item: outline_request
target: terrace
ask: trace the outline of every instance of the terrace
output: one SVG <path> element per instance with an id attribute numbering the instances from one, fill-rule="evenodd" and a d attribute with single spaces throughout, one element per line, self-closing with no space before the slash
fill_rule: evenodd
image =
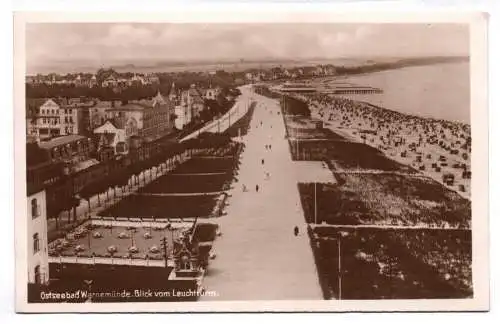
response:
<path id="1" fill-rule="evenodd" d="M 108 264 L 140 266 L 165 267 L 165 254 L 172 260 L 174 243 L 181 241 L 184 236 L 188 235 L 193 223 L 178 223 L 173 226 L 169 223 L 150 222 L 148 226 L 139 222 L 132 224 L 128 222 L 128 226 L 118 221 L 105 223 L 97 221 L 91 221 L 82 225 L 72 232 L 67 234 L 65 238 L 56 240 L 49 244 L 49 262 L 58 263 L 81 264 Z M 167 241 L 166 254 L 162 244 L 162 239 Z"/>

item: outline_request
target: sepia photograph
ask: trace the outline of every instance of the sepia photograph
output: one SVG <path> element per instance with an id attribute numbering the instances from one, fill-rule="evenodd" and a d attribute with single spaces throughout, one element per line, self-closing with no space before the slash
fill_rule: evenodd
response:
<path id="1" fill-rule="evenodd" d="M 20 312 L 111 311 L 140 311 L 329 311 L 488 310 L 487 143 L 485 16 L 474 14 L 459 16 L 391 15 L 347 20 L 343 18 L 260 21 L 168 21 L 130 15 L 97 19 L 18 14 L 15 18 L 16 210 L 16 305 Z"/>

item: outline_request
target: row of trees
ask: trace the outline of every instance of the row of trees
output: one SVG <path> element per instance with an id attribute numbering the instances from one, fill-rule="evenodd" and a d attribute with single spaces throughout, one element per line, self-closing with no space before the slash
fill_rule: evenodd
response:
<path id="1" fill-rule="evenodd" d="M 80 205 L 81 199 L 87 200 L 89 214 L 91 210 L 90 198 L 97 196 L 99 206 L 101 203 L 100 198 L 102 194 L 106 194 L 106 200 L 110 199 L 110 191 L 113 192 L 113 200 L 117 195 L 117 189 L 121 189 L 122 193 L 130 189 L 130 185 L 140 186 L 146 182 L 146 171 L 149 170 L 150 178 L 153 172 L 157 176 L 159 171 L 163 171 L 173 166 L 168 163 L 176 163 L 182 154 L 191 154 L 192 150 L 197 149 L 219 147 L 227 144 L 230 140 L 229 136 L 225 135 L 211 134 L 207 135 L 203 134 L 199 138 L 195 138 L 182 143 L 178 143 L 161 149 L 159 153 L 155 154 L 151 158 L 136 162 L 128 166 L 116 169 L 105 176 L 101 177 L 87 185 L 74 195 L 67 195 L 65 198 L 61 197 L 47 206 L 47 210 L 49 218 L 54 218 L 56 222 L 56 230 L 58 230 L 60 218 L 62 212 L 67 212 L 68 219 L 68 223 L 77 221 L 76 210 Z M 68 178 L 62 180 L 71 182 L 71 174 Z M 71 219 L 71 213 L 73 213 L 73 219 Z M 142 173 L 142 180 L 140 176 Z"/>

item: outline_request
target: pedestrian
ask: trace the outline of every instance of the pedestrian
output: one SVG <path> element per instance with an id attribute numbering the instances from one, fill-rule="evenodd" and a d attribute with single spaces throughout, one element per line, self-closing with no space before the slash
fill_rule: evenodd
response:
<path id="1" fill-rule="evenodd" d="M 299 230 L 298 226 L 295 226 L 294 229 L 294 235 L 297 236 L 298 236 L 299 232 Z"/>
<path id="2" fill-rule="evenodd" d="M 260 191 L 259 190 L 259 186 L 257 183 L 256 188 L 256 192 Z"/>
<path id="3" fill-rule="evenodd" d="M 264 159 L 262 159 L 261 162 L 262 165 L 264 165 Z"/>

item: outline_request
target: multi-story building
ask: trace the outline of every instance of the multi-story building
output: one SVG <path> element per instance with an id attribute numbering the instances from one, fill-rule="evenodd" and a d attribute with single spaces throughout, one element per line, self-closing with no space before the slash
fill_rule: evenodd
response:
<path id="1" fill-rule="evenodd" d="M 59 104 L 52 99 L 48 99 L 45 103 L 41 105 L 35 113 L 30 123 L 31 127 L 30 131 L 30 135 L 35 135 L 39 138 L 43 139 L 61 135 L 61 121 L 60 108 Z"/>
<path id="2" fill-rule="evenodd" d="M 123 120 L 127 138 L 134 135 L 139 136 L 143 141 L 150 142 L 169 134 L 173 129 L 173 116 L 174 110 L 172 102 L 158 93 L 152 100 L 133 102 L 117 107 L 107 108 L 106 113 L 107 119 L 116 120 L 116 119 Z"/>
<path id="3" fill-rule="evenodd" d="M 63 100 L 48 99 L 32 114 L 31 118 L 27 119 L 27 135 L 31 135 L 41 139 L 46 139 L 54 137 L 69 135 L 79 133 L 79 122 L 82 118 L 81 110 L 79 111 L 80 106 L 76 104 L 69 104 Z"/>
<path id="4" fill-rule="evenodd" d="M 181 106 L 187 106 L 187 110 L 190 117 L 188 122 L 199 117 L 200 113 L 205 107 L 204 97 L 201 91 L 192 83 L 190 89 L 182 92 L 181 97 Z"/>
<path id="5" fill-rule="evenodd" d="M 89 117 L 90 129 L 93 130 L 98 127 L 104 124 L 108 118 L 107 109 L 113 108 L 121 106 L 121 101 L 97 101 L 95 105 L 89 108 Z"/>
<path id="6" fill-rule="evenodd" d="M 28 248 L 28 282 L 34 284 L 47 284 L 49 280 L 48 246 L 47 229 L 47 218 L 46 195 L 45 190 L 34 190 L 30 191 L 30 187 L 28 187 L 27 200 L 27 208 L 28 240 L 27 244 Z"/>

